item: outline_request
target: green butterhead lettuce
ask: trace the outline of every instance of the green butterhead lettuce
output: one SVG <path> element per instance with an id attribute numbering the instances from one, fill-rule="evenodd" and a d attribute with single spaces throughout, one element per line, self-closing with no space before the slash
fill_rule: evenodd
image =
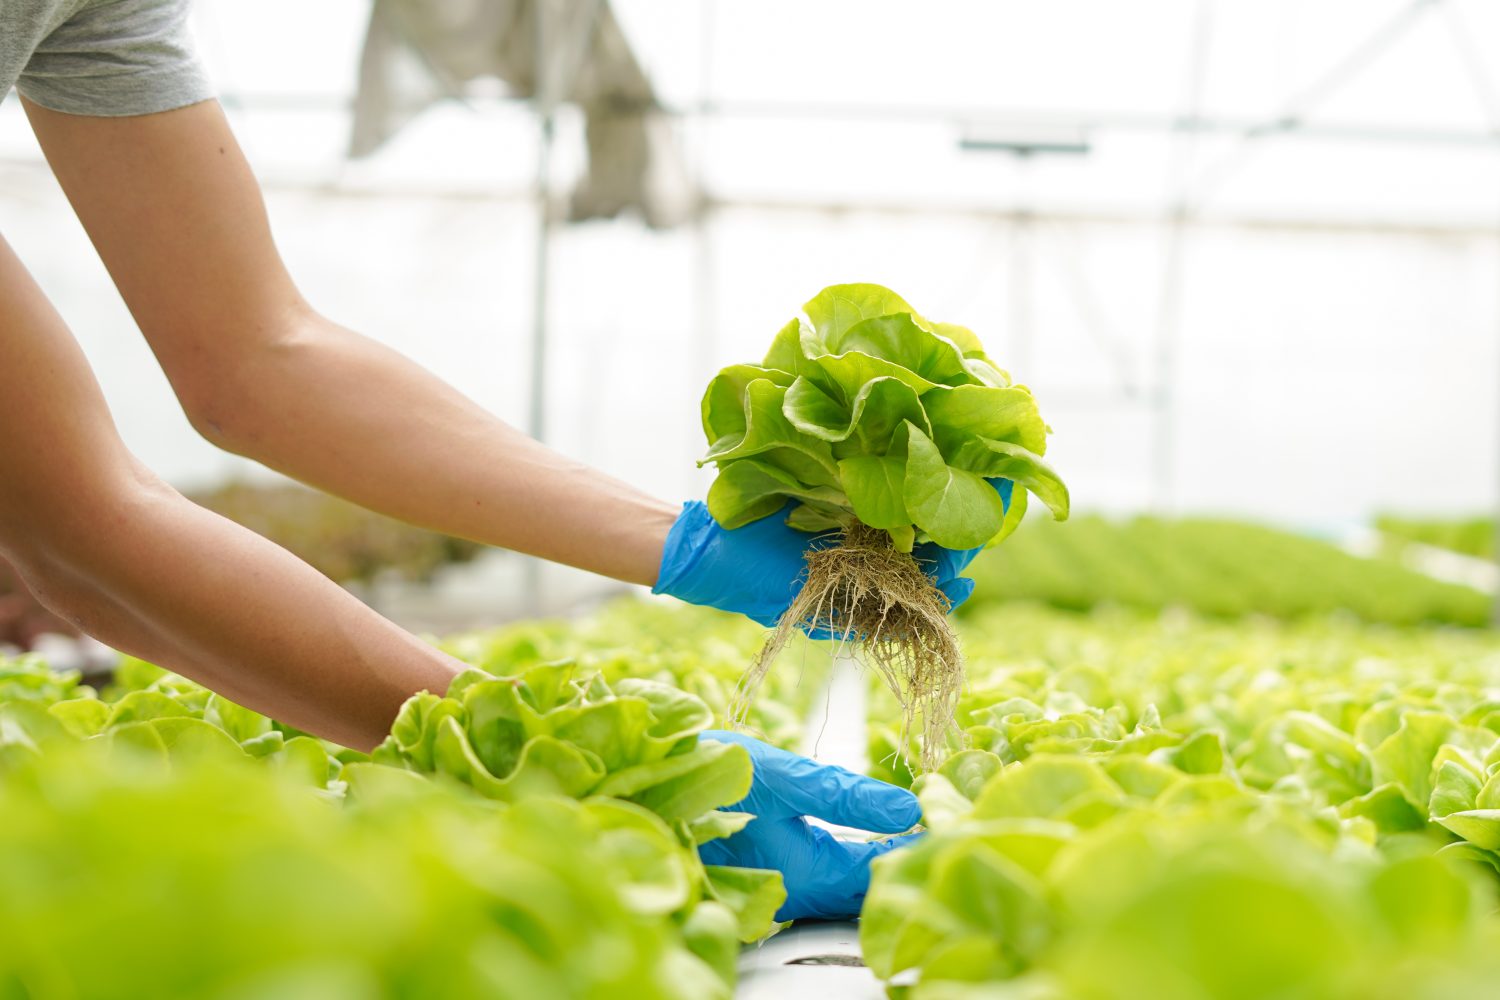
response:
<path id="1" fill-rule="evenodd" d="M 181 752 L 166 769 L 148 753 L 74 741 L 0 767 L 0 997 L 94 1000 L 279 997 L 306 998 L 490 997 L 498 1000 L 636 998 L 643 1000 L 730 1000 L 739 939 L 747 930 L 762 935 L 771 921 L 755 891 L 779 900 L 779 884 L 757 883 L 751 871 L 740 909 L 668 824 L 647 809 L 610 799 L 575 801 L 547 795 L 505 805 L 408 772 L 364 763 L 374 781 L 346 805 L 321 800 L 301 783 L 240 756 Z M 219 733 L 230 752 L 233 740 L 203 720 L 177 716 L 128 726 L 169 722 Z"/>
<path id="2" fill-rule="evenodd" d="M 468 785 L 487 798 L 510 802 L 550 793 L 569 797 L 606 796 L 642 805 L 669 823 L 700 824 L 705 815 L 744 797 L 750 789 L 751 765 L 742 749 L 721 743 L 698 743 L 697 734 L 712 723 L 713 715 L 700 699 L 663 683 L 628 677 L 611 687 L 596 672 L 580 671 L 573 660 L 533 665 L 514 677 L 495 677 L 474 668 L 454 679 L 447 697 L 419 693 L 404 705 L 388 738 L 372 754 L 376 763 L 447 776 Z"/>
<path id="3" fill-rule="evenodd" d="M 856 521 L 886 532 L 901 552 L 925 540 L 960 550 L 1003 540 L 1025 516 L 1025 490 L 1034 494 L 1062 521 L 1069 513 L 1068 488 L 1044 460 L 1047 430 L 1031 392 L 990 361 L 976 335 L 964 327 L 927 321 L 893 291 L 870 283 L 827 287 L 804 306 L 805 317 L 791 321 L 777 334 L 762 364 L 725 367 L 711 382 L 702 400 L 702 424 L 710 446 L 701 464 L 715 463 L 720 471 L 707 499 L 711 514 L 729 530 L 774 513 L 793 500 L 789 525 L 810 532 L 844 529 Z M 985 479 L 1008 478 L 1017 485 L 1009 515 Z"/>

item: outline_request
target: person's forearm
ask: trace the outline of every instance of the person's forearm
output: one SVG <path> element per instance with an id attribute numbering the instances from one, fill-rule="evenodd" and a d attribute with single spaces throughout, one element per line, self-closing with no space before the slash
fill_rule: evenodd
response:
<path id="1" fill-rule="evenodd" d="M 41 605 L 29 591 L 5 559 L 0 556 L 0 644 L 13 644 L 24 650 L 31 649 L 38 636 L 46 633 L 77 634 L 77 630 Z"/>
<path id="2" fill-rule="evenodd" d="M 493 416 L 420 367 L 382 345 L 298 309 L 286 334 L 251 352 L 234 377 L 238 390 L 224 394 L 197 422 L 211 438 L 299 480 L 410 523 L 578 567 L 631 583 L 654 585 L 664 542 L 678 509 L 541 445 Z"/>
<path id="3" fill-rule="evenodd" d="M 636 583 L 654 583 L 667 533 L 677 512 L 670 506 L 551 452 L 508 426 L 393 351 L 322 320 L 307 306 L 275 250 L 259 190 L 217 103 L 207 102 L 161 114 L 109 120 L 64 114 L 22 102 L 54 171 L 197 428 L 213 441 L 307 482 L 408 522 L 545 557 Z"/>
<path id="4" fill-rule="evenodd" d="M 44 600 L 90 634 L 115 647 L 178 672 L 250 708 L 343 745 L 367 751 L 384 738 L 403 700 L 421 689 L 443 693 L 463 665 L 388 622 L 291 554 L 245 529 L 191 503 L 144 475 L 143 484 L 113 495 L 107 512 L 37 548 L 27 579 Z"/>

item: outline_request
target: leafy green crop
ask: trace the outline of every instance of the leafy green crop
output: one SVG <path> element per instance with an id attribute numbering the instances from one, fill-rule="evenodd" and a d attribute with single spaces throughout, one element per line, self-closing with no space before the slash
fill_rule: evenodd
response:
<path id="1" fill-rule="evenodd" d="M 580 618 L 526 621 L 450 637 L 440 643 L 443 650 L 465 662 L 497 676 L 516 676 L 536 665 L 570 659 L 577 662 L 581 672 L 597 672 L 611 685 L 630 677 L 672 685 L 701 699 L 714 713 L 716 729 L 730 725 L 728 710 L 745 665 L 764 641 L 764 628 L 741 616 L 689 605 L 620 600 Z M 775 674 L 766 680 L 766 696 L 754 705 L 746 722 L 754 735 L 785 748 L 793 748 L 802 737 L 803 721 L 813 705 L 830 664 L 827 657 L 806 656 L 797 673 Z"/>
<path id="2" fill-rule="evenodd" d="M 1179 606 L 1210 616 L 1229 618 L 1254 615 L 1294 618 L 1345 611 L 1367 621 L 1404 625 L 1434 623 L 1480 626 L 1488 623 L 1491 599 L 1473 588 L 1437 580 L 1388 560 L 1358 558 L 1326 542 L 1255 524 L 1198 518 L 1174 520 L 1150 517 L 1115 520 L 1086 515 L 1060 528 L 1045 521 L 1030 524 L 1000 548 L 980 556 L 969 570 L 977 584 L 974 596 L 958 611 L 961 616 L 1015 600 L 1032 600 L 1071 610 L 1118 604 L 1147 611 Z"/>
<path id="3" fill-rule="evenodd" d="M 250 1000 L 256 998 L 371 1000 L 430 998 L 729 1000 L 738 927 L 730 911 L 708 897 L 696 855 L 651 811 L 614 800 L 542 797 L 505 806 L 393 769 L 346 806 L 332 806 L 278 772 L 214 754 L 182 756 L 168 768 L 146 756 L 91 743 L 58 746 L 0 770 L 0 997 L 99 1000 Z"/>
<path id="4" fill-rule="evenodd" d="M 696 738 L 713 721 L 710 711 L 699 699 L 663 683 L 627 678 L 612 688 L 597 674 L 579 675 L 575 663 L 566 661 L 529 667 L 516 677 L 497 678 L 475 669 L 456 677 L 446 698 L 425 692 L 408 700 L 392 727 L 391 735 L 373 752 L 372 761 L 421 772 L 437 772 L 465 783 L 486 797 L 506 801 L 542 794 L 611 796 L 634 802 L 687 829 L 703 822 L 706 815 L 749 794 L 751 763 L 742 748 Z"/>
<path id="5" fill-rule="evenodd" d="M 1500 868 L 1500 642 L 1486 633 L 1363 627 L 1344 621 L 1293 625 L 1200 623 L 1182 615 L 1150 620 L 1119 613 L 1087 617 L 1013 606 L 982 612 L 963 623 L 971 677 L 958 717 L 968 747 L 916 784 L 932 836 L 881 861 L 865 906 L 862 933 L 867 963 L 883 977 L 919 980 L 909 998 L 1128 998 L 1147 995 L 1192 1000 L 1454 996 L 1478 989 L 1500 970 L 1492 959 L 1500 934 L 1493 912 Z M 872 727 L 872 757 L 890 763 L 894 718 Z"/>
<path id="6" fill-rule="evenodd" d="M 577 622 L 526 623 L 447 639 L 444 647 L 476 665 L 446 697 L 418 696 L 375 762 L 292 731 L 153 666 L 129 659 L 100 695 L 30 658 L 0 664 L 0 997 L 167 998 L 499 996 L 727 998 L 740 941 L 765 933 L 781 895 L 774 875 L 702 866 L 694 845 L 733 832 L 746 817 L 715 808 L 737 796 L 744 778 L 732 756 L 703 754 L 692 735 L 719 711 L 760 629 L 701 609 L 623 602 Z M 1500 974 L 1500 637 L 1479 629 L 1368 627 L 1343 614 L 1313 621 L 1201 620 L 1181 609 L 1159 616 L 990 605 L 960 622 L 969 675 L 957 716 L 968 749 L 950 746 L 944 766 L 917 782 L 930 835 L 880 861 L 861 921 L 865 958 L 899 1000 L 1409 1000 L 1489 995 Z M 772 691 L 765 718 L 786 740 L 817 695 L 820 677 L 791 674 Z M 871 757 L 881 775 L 900 781 L 895 706 L 872 701 Z"/>
<path id="7" fill-rule="evenodd" d="M 539 625 L 454 643 L 507 678 L 472 669 L 457 679 L 448 697 L 420 693 L 409 701 L 374 759 L 299 733 L 150 664 L 126 657 L 102 697 L 31 658 L 0 663 L 0 806 L 8 825 L 0 834 L 0 997 L 102 997 L 403 996 L 728 997 L 739 944 L 765 936 L 784 897 L 779 873 L 703 865 L 696 845 L 737 832 L 751 817 L 719 809 L 747 793 L 752 769 L 743 748 L 696 739 L 714 715 L 701 699 L 653 677 L 687 676 L 712 689 L 702 665 L 732 648 L 736 628 L 704 618 L 697 662 L 641 654 L 631 659 L 601 639 L 563 644 L 595 649 L 595 665 L 538 661 Z M 79 952 L 70 935 L 124 921 L 115 899 L 172 911 L 159 923 L 134 921 L 98 949 Z M 67 864 L 71 888 L 47 894 Z M 69 808 L 48 813 L 54 795 Z"/>
<path id="8" fill-rule="evenodd" d="M 1048 430 L 1027 387 L 1014 385 L 989 359 L 972 331 L 958 325 L 928 322 L 894 292 L 874 284 L 829 286 L 805 305 L 806 318 L 794 319 L 779 332 L 762 364 L 725 367 L 711 382 L 702 401 L 702 422 L 710 447 L 702 463 L 714 462 L 720 470 L 707 498 L 711 514 L 727 529 L 770 515 L 794 500 L 787 524 L 808 532 L 843 528 L 854 520 L 887 532 L 901 552 L 923 539 L 961 550 L 1003 539 L 1025 516 L 1025 490 L 1033 491 L 1062 520 L 1069 512 L 1066 486 L 1043 460 Z M 1010 478 L 1018 487 L 1008 514 L 985 478 Z"/>
<path id="9" fill-rule="evenodd" d="M 1496 552 L 1495 521 L 1489 517 L 1474 517 L 1445 519 L 1408 517 L 1391 514 L 1376 517 L 1375 527 L 1399 549 L 1402 543 L 1413 542 L 1446 549 L 1481 559 L 1491 560 Z"/>
<path id="10" fill-rule="evenodd" d="M 1281 997 L 1408 1000 L 1482 994 L 1497 969 L 1494 893 L 1477 872 L 1410 846 L 1381 852 L 1370 826 L 1303 811 L 1295 803 L 1254 795 L 1220 773 L 1195 774 L 1137 753 L 1099 759 L 1041 753 L 1004 769 L 996 756 L 976 749 L 951 758 L 940 772 L 927 777 L 921 795 L 931 834 L 913 847 L 880 858 L 862 918 L 861 937 L 866 963 L 883 978 L 920 968 L 908 1000 L 982 1000 L 993 997 L 1108 1000 L 1260 1000 Z"/>
<path id="11" fill-rule="evenodd" d="M 714 717 L 703 701 L 667 684 L 636 678 L 621 679 L 613 688 L 596 672 L 580 671 L 575 662 L 563 661 L 530 666 L 513 677 L 496 677 L 474 668 L 456 677 L 446 697 L 424 692 L 409 699 L 393 724 L 391 735 L 372 753 L 372 764 L 352 763 L 342 771 L 355 796 L 369 783 L 384 784 L 393 768 L 434 775 L 466 785 L 485 798 L 512 803 L 552 797 L 607 799 L 650 811 L 671 829 L 681 849 L 733 834 L 751 820 L 751 815 L 720 810 L 744 798 L 751 788 L 752 766 L 742 747 L 697 739 Z M 725 906 L 741 939 L 750 942 L 770 932 L 772 916 L 786 896 L 779 872 L 701 866 L 694 855 L 693 867 L 708 896 Z"/>
<path id="12" fill-rule="evenodd" d="M 79 675 L 75 670 L 66 673 L 54 671 L 38 656 L 30 655 L 8 660 L 0 657 L 0 703 L 22 700 L 50 703 L 91 694 L 89 689 L 79 684 Z"/>

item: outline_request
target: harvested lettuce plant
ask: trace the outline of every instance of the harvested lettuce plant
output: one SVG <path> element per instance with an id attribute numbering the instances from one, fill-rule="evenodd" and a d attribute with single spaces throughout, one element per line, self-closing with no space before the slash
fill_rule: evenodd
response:
<path id="1" fill-rule="evenodd" d="M 730 365 L 713 378 L 702 401 L 702 420 L 710 448 L 703 460 L 720 470 L 708 496 L 709 511 L 728 530 L 767 516 L 785 516 L 788 526 L 827 538 L 807 555 L 807 581 L 743 680 L 738 707 L 742 715 L 787 639 L 799 629 L 844 640 L 881 673 L 901 704 L 908 728 L 921 716 L 924 766 L 935 760 L 951 726 L 963 676 L 960 652 L 946 619 L 947 599 L 922 570 L 919 560 L 924 542 L 959 551 L 994 544 L 1014 530 L 1024 515 L 1029 489 L 1061 520 L 1069 513 L 1067 487 L 1043 460 L 1048 432 L 1029 389 L 1012 383 L 966 327 L 927 321 L 891 290 L 870 283 L 827 287 L 778 333 L 761 365 Z M 1015 486 L 1008 509 L 995 483 L 1003 478 Z"/>

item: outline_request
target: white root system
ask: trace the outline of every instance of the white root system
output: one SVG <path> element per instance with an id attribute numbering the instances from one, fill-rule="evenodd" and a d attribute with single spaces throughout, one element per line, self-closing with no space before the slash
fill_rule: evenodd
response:
<path id="1" fill-rule="evenodd" d="M 950 734 L 956 730 L 955 718 L 965 670 L 957 640 L 947 620 L 949 603 L 910 555 L 893 549 L 887 533 L 856 523 L 833 545 L 807 554 L 807 581 L 739 683 L 728 714 L 735 725 L 744 725 L 760 685 L 790 638 L 802 631 L 831 636 L 860 661 L 878 672 L 897 699 L 902 712 L 901 747 L 908 748 L 915 725 L 921 725 L 920 769 L 931 770 L 939 763 Z"/>

